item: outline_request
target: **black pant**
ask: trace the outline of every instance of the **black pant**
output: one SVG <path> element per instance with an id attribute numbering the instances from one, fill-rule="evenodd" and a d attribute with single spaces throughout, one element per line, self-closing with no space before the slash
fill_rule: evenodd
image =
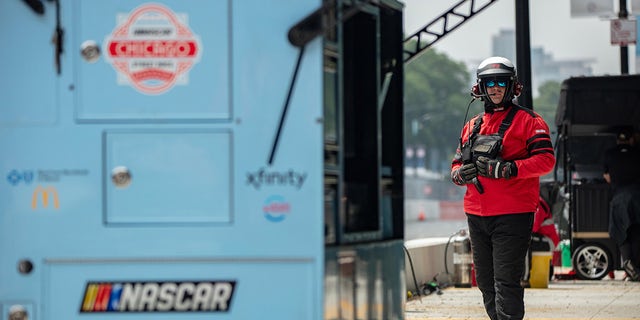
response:
<path id="1" fill-rule="evenodd" d="M 610 203 L 609 232 L 610 237 L 618 246 L 620 250 L 622 261 L 631 260 L 636 267 L 640 267 L 640 235 L 637 234 L 640 230 L 640 186 L 618 187 Z"/>
<path id="2" fill-rule="evenodd" d="M 640 267 L 640 224 L 632 224 L 627 230 L 627 238 L 620 247 L 619 245 L 621 257 L 623 262 L 630 259 L 635 267 Z"/>
<path id="3" fill-rule="evenodd" d="M 523 273 L 523 266 L 529 245 L 533 221 L 533 213 L 520 213 L 486 217 L 467 214 L 477 284 L 482 294 L 486 311 L 491 320 L 505 320 L 524 319 L 524 289 L 520 283 Z"/>

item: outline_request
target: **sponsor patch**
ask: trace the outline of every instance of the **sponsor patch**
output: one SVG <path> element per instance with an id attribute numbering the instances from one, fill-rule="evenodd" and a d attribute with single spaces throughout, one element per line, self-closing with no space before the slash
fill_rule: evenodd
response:
<path id="1" fill-rule="evenodd" d="M 109 312 L 118 313 L 147 312 L 228 312 L 230 308 L 236 281 L 196 281 L 194 282 L 88 282 L 85 288 L 84 294 L 80 308 L 80 313 L 105 313 Z"/>

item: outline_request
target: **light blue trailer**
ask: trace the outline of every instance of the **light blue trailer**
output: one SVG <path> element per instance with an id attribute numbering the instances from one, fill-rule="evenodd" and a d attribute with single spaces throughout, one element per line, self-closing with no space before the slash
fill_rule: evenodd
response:
<path id="1" fill-rule="evenodd" d="M 404 301 L 402 118 L 402 5 L 395 1 L 245 0 L 241 1 L 165 0 L 153 3 L 140 0 L 13 0 L 0 2 L 1 71 L 0 76 L 0 169 L 4 178 L 0 184 L 0 320 L 226 319 L 401 319 Z"/>

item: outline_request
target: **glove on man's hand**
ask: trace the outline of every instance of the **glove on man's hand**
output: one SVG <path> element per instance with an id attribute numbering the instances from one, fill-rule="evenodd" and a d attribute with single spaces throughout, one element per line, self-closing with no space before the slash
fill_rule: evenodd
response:
<path id="1" fill-rule="evenodd" d="M 454 183 L 460 185 L 471 183 L 473 179 L 477 177 L 477 170 L 475 164 L 471 163 L 470 164 L 466 164 L 460 167 L 453 172 L 451 176 Z"/>
<path id="2" fill-rule="evenodd" d="M 490 159 L 486 157 L 481 156 L 477 159 L 476 163 L 478 174 L 482 176 L 496 179 L 501 178 L 509 179 L 509 178 L 517 176 L 517 167 L 513 161 L 495 160 Z"/>

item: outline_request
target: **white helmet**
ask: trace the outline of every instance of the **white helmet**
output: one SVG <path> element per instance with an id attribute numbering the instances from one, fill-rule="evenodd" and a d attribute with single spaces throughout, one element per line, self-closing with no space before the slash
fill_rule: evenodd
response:
<path id="1" fill-rule="evenodd" d="M 483 95 L 487 95 L 486 84 L 492 81 L 496 81 L 498 84 L 505 83 L 506 90 L 503 99 L 500 104 L 510 101 L 516 96 L 520 95 L 521 86 L 518 82 L 517 78 L 516 69 L 511 61 L 503 57 L 495 56 L 483 60 L 479 65 L 476 72 L 477 78 L 478 89 L 482 95 L 485 102 L 495 105 L 488 96 Z"/>

